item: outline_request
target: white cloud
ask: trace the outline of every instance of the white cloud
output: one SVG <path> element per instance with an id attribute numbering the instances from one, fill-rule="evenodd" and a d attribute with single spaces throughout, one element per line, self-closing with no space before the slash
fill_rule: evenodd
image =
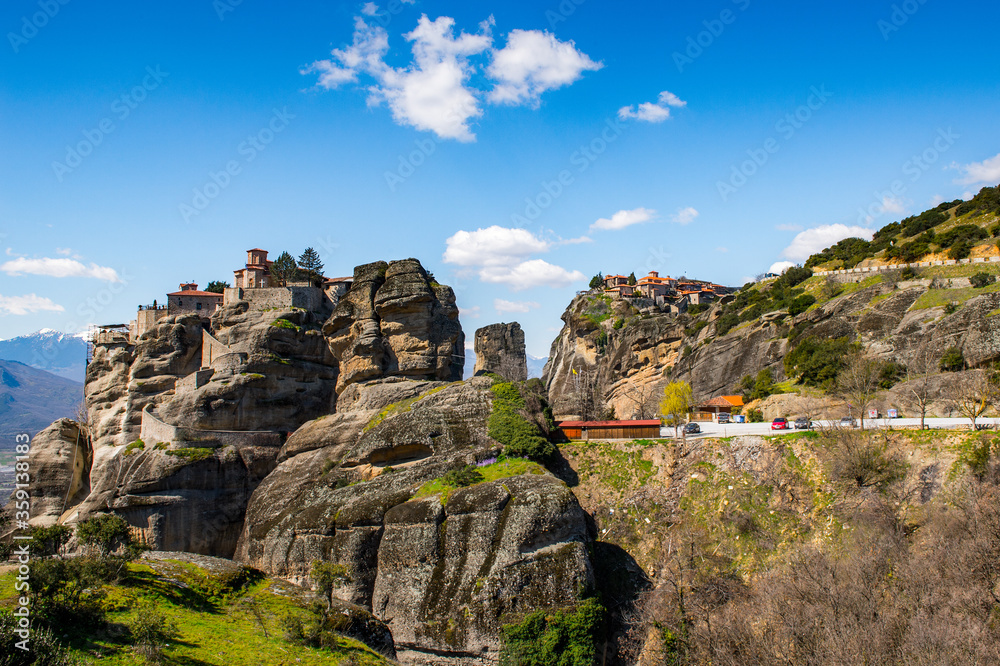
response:
<path id="1" fill-rule="evenodd" d="M 447 247 L 443 258 L 445 262 L 462 266 L 496 266 L 511 265 L 533 254 L 548 251 L 552 244 L 539 238 L 528 230 L 516 228 L 506 228 L 495 225 L 474 231 L 459 231 L 445 241 Z"/>
<path id="2" fill-rule="evenodd" d="M 953 164 L 952 167 L 957 169 L 964 174 L 955 182 L 962 185 L 970 185 L 980 183 L 984 183 L 992 185 L 1000 182 L 1000 153 L 995 156 L 987 159 L 981 162 L 975 162 L 964 165 Z"/>
<path id="3" fill-rule="evenodd" d="M 68 248 L 56 248 L 56 253 L 62 256 L 69 256 L 73 254 L 73 253 L 72 249 Z"/>
<path id="4" fill-rule="evenodd" d="M 638 208 L 631 210 L 622 210 L 614 214 L 610 219 L 604 218 L 599 219 L 589 227 L 592 230 L 619 230 L 635 224 L 644 223 L 654 219 L 657 211 L 644 208 Z"/>
<path id="5" fill-rule="evenodd" d="M 873 237 L 873 230 L 858 226 L 849 226 L 842 224 L 823 225 L 805 230 L 797 234 L 789 246 L 782 251 L 781 256 L 793 262 L 803 262 L 810 256 L 846 238 L 857 237 L 869 240 Z"/>
<path id="6" fill-rule="evenodd" d="M 768 273 L 780 275 L 786 270 L 795 266 L 794 262 L 786 261 L 779 261 L 771 265 L 768 270 Z M 746 281 L 752 281 L 751 279 Z"/>
<path id="7" fill-rule="evenodd" d="M 555 288 L 561 288 L 576 282 L 585 281 L 586 277 L 579 271 L 571 271 L 538 259 L 523 262 L 512 267 L 506 266 L 487 266 L 481 269 L 479 273 L 481 279 L 485 282 L 501 284 L 505 284 L 515 291 L 544 286 Z"/>
<path id="8" fill-rule="evenodd" d="M 359 73 L 366 73 L 374 78 L 378 84 L 369 87 L 369 104 L 374 107 L 386 101 L 396 123 L 436 133 L 439 137 L 468 142 L 475 139 L 468 125 L 469 120 L 482 114 L 475 96 L 464 84 L 473 71 L 467 57 L 483 52 L 491 45 L 490 22 L 481 23 L 479 33 L 471 35 L 463 32 L 454 37 L 454 19 L 442 16 L 432 22 L 423 14 L 416 28 L 403 36 L 412 43 L 413 61 L 408 68 L 391 68 L 383 61 L 388 49 L 388 34 L 383 28 L 370 26 L 360 17 L 356 19 L 353 44 L 345 49 L 333 49 L 332 59 L 316 61 L 302 73 L 319 72 L 319 85 L 328 89 L 356 81 Z"/>
<path id="9" fill-rule="evenodd" d="M 480 306 L 472 306 L 468 307 L 459 307 L 460 317 L 468 318 L 473 319 L 479 318 L 481 310 Z"/>
<path id="10" fill-rule="evenodd" d="M 780 231 L 797 232 L 802 231 L 803 227 L 801 225 L 793 224 L 779 224 L 775 225 L 775 229 Z"/>
<path id="11" fill-rule="evenodd" d="M 594 242 L 593 239 L 588 236 L 583 236 L 571 239 L 567 239 L 558 241 L 558 244 L 563 245 L 581 244 Z"/>
<path id="12" fill-rule="evenodd" d="M 930 198 L 929 204 L 931 207 L 935 207 L 944 202 L 946 200 L 941 195 L 936 194 Z"/>
<path id="13" fill-rule="evenodd" d="M 387 103 L 395 123 L 435 133 L 439 138 L 470 142 L 476 139 L 469 122 L 481 116 L 480 99 L 484 96 L 497 103 L 538 105 L 540 95 L 546 91 L 573 83 L 587 70 L 599 69 L 602 65 L 577 50 L 572 42 L 561 42 L 543 31 L 512 30 L 505 49 L 491 51 L 493 61 L 484 73 L 496 82 L 492 92 L 470 86 L 469 80 L 480 71 L 469 59 L 491 49 L 493 16 L 479 24 L 479 32 L 455 34 L 455 19 L 445 16 L 432 20 L 422 14 L 415 29 L 403 36 L 412 46 L 413 60 L 407 67 L 393 68 L 384 61 L 389 49 L 388 32 L 381 27 L 369 25 L 363 17 L 356 17 L 353 43 L 349 46 L 332 50 L 330 59 L 316 61 L 302 70 L 302 74 L 316 73 L 319 87 L 330 89 L 358 81 L 360 73 L 373 77 L 375 84 L 367 87 L 369 107 Z M 380 8 L 370 1 L 361 10 L 365 16 L 377 16 Z M 414 0 L 402 0 L 411 5 Z"/>
<path id="14" fill-rule="evenodd" d="M 489 95 L 489 101 L 498 104 L 520 105 L 525 104 L 537 107 L 544 92 L 571 84 L 580 78 L 584 71 L 594 71 L 603 67 L 603 63 L 595 62 L 587 55 L 577 49 L 572 41 L 562 42 L 546 31 L 514 29 L 509 33 L 506 47 L 493 51 L 493 60 L 487 70 L 487 75 L 498 83 Z"/>
<path id="15" fill-rule="evenodd" d="M 517 302 L 500 299 L 494 299 L 494 307 L 498 313 L 528 313 L 530 310 L 539 308 L 540 304 L 536 302 Z"/>
<path id="16" fill-rule="evenodd" d="M 724 253 L 728 253 L 729 251 L 728 247 L 723 246 L 719 246 L 715 248 L 716 253 L 717 252 Z"/>
<path id="17" fill-rule="evenodd" d="M 678 212 L 671 218 L 673 222 L 684 225 L 688 224 L 698 217 L 700 213 L 692 207 L 687 207 L 678 210 Z"/>
<path id="18" fill-rule="evenodd" d="M 14 276 L 25 274 L 41 275 L 60 278 L 71 277 L 94 278 L 114 282 L 121 281 L 116 271 L 112 268 L 99 266 L 93 263 L 87 266 L 77 260 L 66 258 L 48 258 L 30 259 L 22 257 L 0 264 L 0 270 Z"/>
<path id="19" fill-rule="evenodd" d="M 47 311 L 60 312 L 64 311 L 63 306 L 56 304 L 48 298 L 38 296 L 34 293 L 22 296 L 14 296 L 8 297 L 0 295 L 0 315 L 24 315 L 40 311 Z"/>
<path id="20" fill-rule="evenodd" d="M 670 107 L 679 108 L 686 106 L 687 102 L 682 100 L 676 95 L 668 91 L 660 92 L 657 103 L 644 102 L 636 106 L 626 106 L 619 109 L 618 115 L 621 120 L 635 119 L 652 123 L 661 123 L 670 117 Z"/>
<path id="21" fill-rule="evenodd" d="M 904 214 L 907 210 L 906 206 L 902 199 L 896 197 L 884 196 L 881 202 L 881 209 L 882 213 Z"/>

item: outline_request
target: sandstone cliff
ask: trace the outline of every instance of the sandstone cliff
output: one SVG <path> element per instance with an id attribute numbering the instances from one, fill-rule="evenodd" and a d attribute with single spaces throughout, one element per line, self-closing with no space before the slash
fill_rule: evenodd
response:
<path id="1" fill-rule="evenodd" d="M 939 285 L 927 280 L 897 283 L 878 277 L 848 286 L 845 292 L 793 317 L 785 311 L 763 314 L 718 335 L 716 324 L 728 305 L 718 303 L 698 315 L 664 313 L 653 307 L 637 308 L 625 301 L 613 301 L 596 292 L 577 296 L 563 315 L 564 327 L 553 344 L 543 377 L 556 416 L 578 416 L 592 404 L 604 404 L 620 418 L 655 417 L 662 388 L 672 380 L 690 381 L 697 400 L 735 392 L 741 378 L 769 367 L 777 381 L 785 379 L 784 358 L 792 347 L 788 337 L 849 338 L 876 356 L 912 368 L 927 367 L 929 372 L 937 372 L 937 363 L 946 348 L 958 345 L 970 366 L 981 366 L 1000 359 L 1000 318 L 993 315 L 1000 305 L 1000 294 L 993 292 L 971 293 L 960 285 Z M 931 413 L 947 413 L 948 407 L 940 399 Z M 819 291 L 822 281 L 813 277 L 806 287 Z M 899 387 L 897 402 L 903 407 L 905 387 Z M 948 297 L 953 294 L 956 300 L 948 308 Z"/>
<path id="2" fill-rule="evenodd" d="M 525 381 L 527 377 L 527 363 L 524 334 L 518 322 L 494 324 L 478 329 L 475 335 L 474 348 L 476 359 L 474 371 L 476 375 L 494 373 L 510 381 Z"/>
<path id="3" fill-rule="evenodd" d="M 496 659 L 501 621 L 533 608 L 574 603 L 595 584 L 587 549 L 590 539 L 585 516 L 566 484 L 548 475 L 519 476 L 455 491 L 445 498 L 438 494 L 413 498 L 423 486 L 451 469 L 496 456 L 499 446 L 485 434 L 491 407 L 490 379 L 476 378 L 463 383 L 435 384 L 386 380 L 357 385 L 350 408 L 342 403 L 337 414 L 305 425 L 289 438 L 284 459 L 253 494 L 235 558 L 290 580 L 305 580 L 313 560 L 334 560 L 352 571 L 352 581 L 337 593 L 343 599 L 366 607 L 390 627 L 400 654 L 410 660 L 435 655 L 462 660 Z"/>

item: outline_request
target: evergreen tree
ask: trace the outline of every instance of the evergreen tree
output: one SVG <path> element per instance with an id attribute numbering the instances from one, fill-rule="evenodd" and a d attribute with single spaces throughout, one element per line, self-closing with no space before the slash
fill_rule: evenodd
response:
<path id="1" fill-rule="evenodd" d="M 270 272 L 272 283 L 276 286 L 286 286 L 288 282 L 296 279 L 299 270 L 294 257 L 287 252 L 283 252 L 272 264 L 270 268 Z"/>
<path id="2" fill-rule="evenodd" d="M 231 286 L 228 282 L 220 281 L 210 281 L 205 291 L 215 293 L 224 293 L 224 289 Z"/>
<path id="3" fill-rule="evenodd" d="M 312 247 L 307 247 L 298 260 L 298 264 L 302 277 L 314 282 L 323 278 L 322 271 L 324 267 L 319 255 Z"/>
<path id="4" fill-rule="evenodd" d="M 633 286 L 637 283 L 637 280 L 634 272 L 632 272 L 628 277 L 628 285 Z"/>
<path id="5" fill-rule="evenodd" d="M 592 278 L 589 284 L 589 289 L 603 288 L 604 284 L 604 279 L 603 275 L 599 273 Z"/>

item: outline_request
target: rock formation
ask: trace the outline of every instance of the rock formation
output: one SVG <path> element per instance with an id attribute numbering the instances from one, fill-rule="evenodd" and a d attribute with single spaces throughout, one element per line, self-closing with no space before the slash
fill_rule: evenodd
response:
<path id="1" fill-rule="evenodd" d="M 595 582 L 586 549 L 591 540 L 584 513 L 566 484 L 546 474 L 514 477 L 453 492 L 445 501 L 439 494 L 414 498 L 420 488 L 452 469 L 497 455 L 498 445 L 486 435 L 486 422 L 491 410 L 490 379 L 478 378 L 450 384 L 387 380 L 353 384 L 350 406 L 342 400 L 337 414 L 306 424 L 290 437 L 282 455 L 287 456 L 252 495 L 236 555 L 239 561 L 292 580 L 304 581 L 314 560 L 334 560 L 352 571 L 352 581 L 337 593 L 344 600 L 364 606 L 389 626 L 402 656 L 447 655 L 457 658 L 496 658 L 501 620 L 540 606 L 574 604 Z"/>
<path id="2" fill-rule="evenodd" d="M 474 371 L 475 375 L 494 373 L 510 381 L 525 381 L 527 377 L 527 364 L 524 334 L 518 322 L 494 324 L 478 329 L 475 334 L 474 348 L 476 359 Z"/>
<path id="3" fill-rule="evenodd" d="M 88 435 L 77 422 L 67 419 L 59 419 L 34 437 L 29 451 L 30 490 L 30 521 L 32 525 L 47 526 L 55 524 L 68 508 L 81 502 L 90 493 L 90 472 L 93 455 Z"/>
<path id="4" fill-rule="evenodd" d="M 777 381 L 785 379 L 783 359 L 791 349 L 787 336 L 794 326 L 800 334 L 829 338 L 845 336 L 862 344 L 871 354 L 915 368 L 930 358 L 930 372 L 937 372 L 936 364 L 947 347 L 958 344 L 970 366 L 980 366 L 1000 359 L 1000 317 L 988 316 L 1000 307 L 1000 293 L 983 293 L 972 298 L 951 314 L 942 307 L 916 308 L 912 307 L 930 287 L 927 281 L 898 284 L 876 284 L 841 295 L 795 317 L 773 312 L 718 336 L 714 325 L 724 306 L 717 304 L 696 318 L 685 314 L 664 313 L 655 308 L 637 308 L 622 300 L 607 302 L 600 294 L 577 295 L 563 315 L 564 326 L 552 346 L 543 377 L 556 417 L 581 416 L 582 405 L 602 403 L 620 418 L 655 417 L 662 388 L 671 381 L 682 380 L 690 382 L 696 399 L 732 393 L 741 378 L 769 367 Z M 948 411 L 944 404 L 938 404 L 935 413 Z"/>

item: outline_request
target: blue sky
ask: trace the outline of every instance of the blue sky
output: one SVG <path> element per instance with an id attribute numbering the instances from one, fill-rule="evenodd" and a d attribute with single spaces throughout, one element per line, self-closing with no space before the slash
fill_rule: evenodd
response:
<path id="1" fill-rule="evenodd" d="M 721 0 L 717 2 L 612 3 L 595 0 L 531 3 L 408 2 L 340 3 L 210 0 L 159 3 L 11 0 L 0 13 L 0 321 L 0 338 L 46 328 L 75 332 L 89 324 L 128 322 L 138 304 L 160 299 L 183 281 L 230 280 L 251 246 L 298 254 L 309 245 L 320 251 L 328 275 L 348 275 L 358 263 L 414 257 L 456 290 L 467 335 L 489 322 L 519 320 L 526 331 L 529 354 L 546 355 L 568 301 L 596 272 L 680 274 L 735 285 L 781 261 L 795 262 L 849 234 L 857 234 L 1000 182 L 1000 82 L 995 29 L 1000 13 L 996 3 L 888 2 L 795 3 Z"/>

